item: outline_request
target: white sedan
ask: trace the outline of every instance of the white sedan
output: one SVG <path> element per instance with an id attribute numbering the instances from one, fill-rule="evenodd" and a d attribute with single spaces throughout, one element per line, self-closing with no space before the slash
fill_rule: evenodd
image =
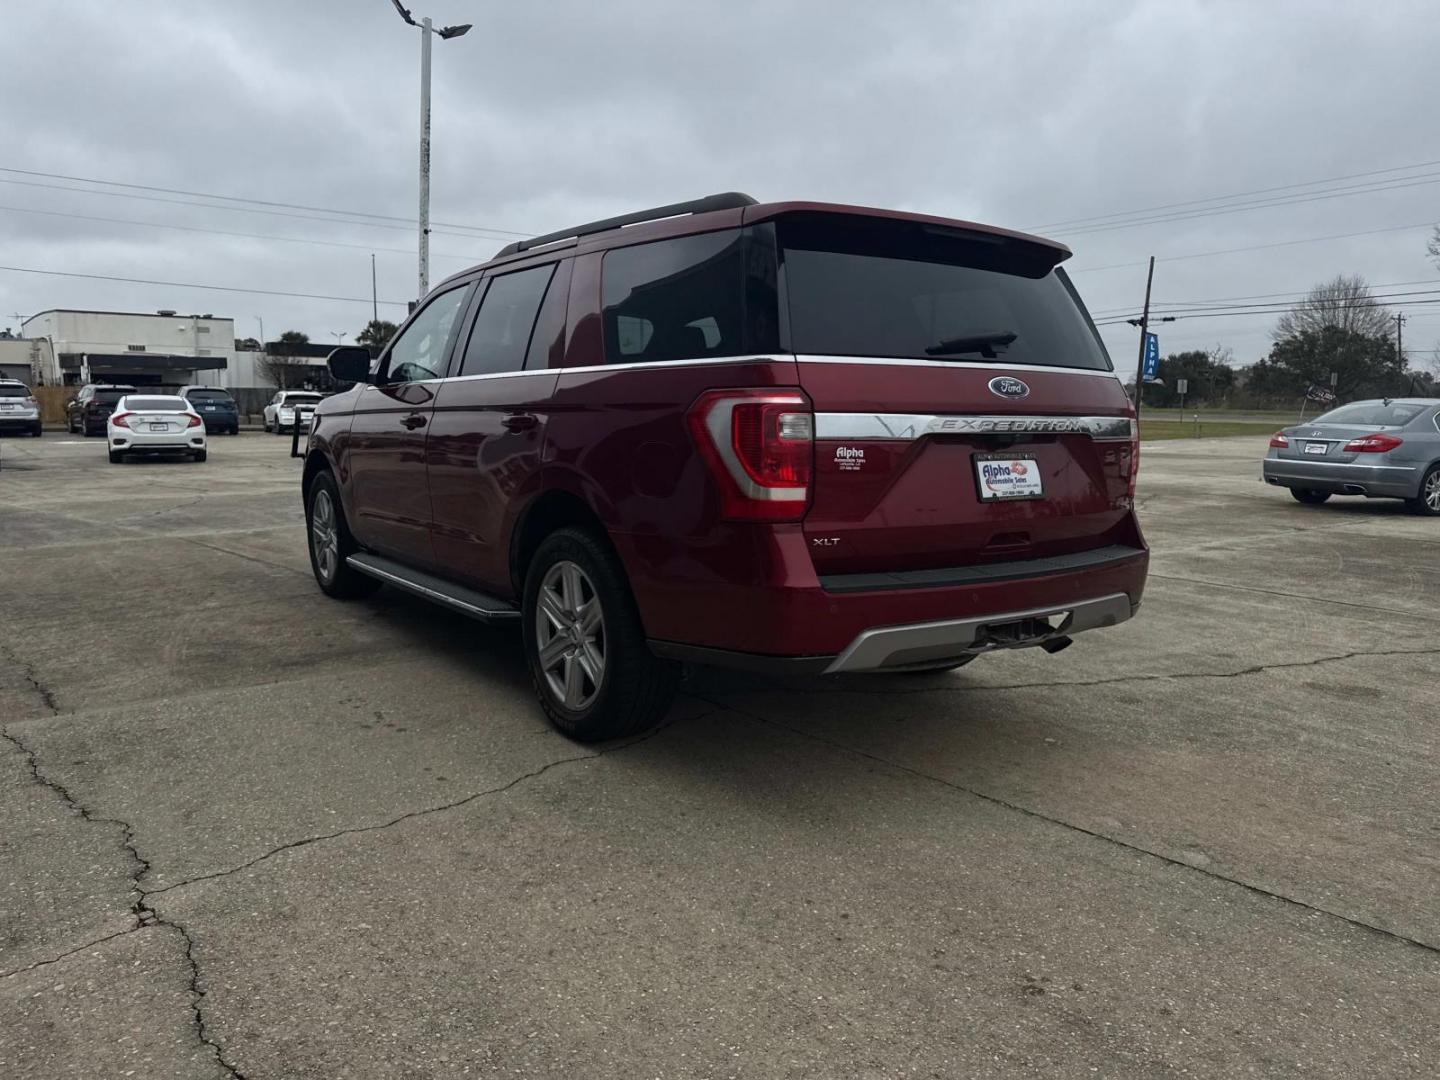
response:
<path id="1" fill-rule="evenodd" d="M 110 463 L 119 464 L 129 455 L 155 453 L 187 453 L 197 462 L 205 461 L 207 456 L 205 427 L 201 417 L 186 399 L 176 396 L 131 393 L 120 398 L 107 422 L 107 439 Z"/>

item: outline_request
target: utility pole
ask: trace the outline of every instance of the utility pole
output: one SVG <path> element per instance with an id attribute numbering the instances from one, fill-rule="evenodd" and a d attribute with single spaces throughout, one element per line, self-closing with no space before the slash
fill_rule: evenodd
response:
<path id="1" fill-rule="evenodd" d="M 418 239 L 419 259 L 419 299 L 423 299 L 428 290 L 429 224 L 430 108 L 431 59 L 431 34 L 437 34 L 444 40 L 461 36 L 471 29 L 471 23 L 435 28 L 428 16 L 417 22 L 399 0 L 391 0 L 397 12 L 406 24 L 421 29 L 421 81 Z"/>
<path id="2" fill-rule="evenodd" d="M 371 253 L 372 273 L 372 321 L 378 322 L 378 295 L 376 285 L 376 267 L 375 254 Z"/>
<path id="3" fill-rule="evenodd" d="M 1403 325 L 1406 320 L 1406 316 L 1402 313 L 1397 313 L 1395 316 L 1397 331 L 1397 357 L 1402 371 L 1404 366 L 1403 341 Z"/>
<path id="4" fill-rule="evenodd" d="M 1149 259 L 1144 305 L 1140 322 L 1140 341 L 1138 354 L 1135 403 L 1137 426 L 1139 420 L 1144 380 L 1144 363 L 1147 339 L 1155 257 L 1152 255 Z"/>
<path id="5" fill-rule="evenodd" d="M 419 266 L 417 299 L 423 300 L 428 291 L 430 171 L 431 138 L 430 101 L 431 71 L 431 44 L 432 20 L 426 16 L 421 25 L 421 100 L 419 165 L 418 260 Z"/>

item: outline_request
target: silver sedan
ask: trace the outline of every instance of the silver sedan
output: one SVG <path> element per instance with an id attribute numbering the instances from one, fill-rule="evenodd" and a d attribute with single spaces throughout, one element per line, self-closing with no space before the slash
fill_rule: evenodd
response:
<path id="1" fill-rule="evenodd" d="M 1440 516 L 1440 399 L 1398 398 L 1350 403 L 1274 435 L 1262 469 L 1268 484 L 1287 487 L 1299 502 L 1319 505 L 1335 494 L 1402 499 L 1416 513 Z"/>

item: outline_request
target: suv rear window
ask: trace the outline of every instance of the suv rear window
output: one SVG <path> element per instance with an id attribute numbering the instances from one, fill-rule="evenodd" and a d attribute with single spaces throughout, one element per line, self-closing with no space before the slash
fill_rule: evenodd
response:
<path id="1" fill-rule="evenodd" d="M 913 222 L 816 214 L 800 214 L 778 219 L 782 289 L 788 303 L 791 349 L 801 354 L 927 359 L 940 363 L 1007 363 L 1112 370 L 1108 357 L 1064 272 L 1052 268 L 1049 252 L 1037 245 Z"/>
<path id="2" fill-rule="evenodd" d="M 216 401 L 229 402 L 233 400 L 230 394 L 226 391 L 218 389 L 201 389 L 188 391 L 186 395 L 190 401 Z"/>
<path id="3" fill-rule="evenodd" d="M 1341 424 L 1374 427 L 1392 427 L 1405 426 L 1429 406 L 1411 403 L 1360 402 L 1344 406 L 1317 417 L 1312 423 Z"/>
<path id="4" fill-rule="evenodd" d="M 11 398 L 22 398 L 30 396 L 28 388 L 22 385 L 8 384 L 0 384 L 0 397 Z"/>
<path id="5" fill-rule="evenodd" d="M 187 406 L 184 399 L 177 397 L 139 397 L 131 396 L 126 400 L 125 405 L 128 410 L 146 412 L 181 412 L 186 411 Z"/>

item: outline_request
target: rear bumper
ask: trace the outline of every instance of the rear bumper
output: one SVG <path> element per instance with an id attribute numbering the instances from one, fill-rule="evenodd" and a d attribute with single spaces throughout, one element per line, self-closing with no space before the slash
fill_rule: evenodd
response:
<path id="1" fill-rule="evenodd" d="M 1366 463 L 1318 462 L 1268 457 L 1262 462 L 1262 476 L 1271 485 L 1314 490 L 1332 493 L 1402 498 L 1414 498 L 1419 492 L 1420 470 L 1411 466 L 1375 465 Z"/>
<path id="2" fill-rule="evenodd" d="M 14 412 L 0 413 L 0 430 L 11 429 L 31 430 L 41 425 L 41 417 L 37 410 L 26 413 L 18 413 Z"/>
<path id="3" fill-rule="evenodd" d="M 205 449 L 206 441 L 203 432 L 192 429 L 184 433 L 136 433 L 111 435 L 109 441 L 114 449 L 129 451 L 189 451 Z"/>
<path id="4" fill-rule="evenodd" d="M 1066 568 L 1063 560 L 1035 560 L 1037 572 L 1022 577 L 1012 562 L 1000 576 L 929 585 L 904 579 L 867 588 L 828 589 L 817 576 L 799 528 L 779 527 L 746 535 L 747 559 L 753 572 L 738 580 L 733 568 L 739 537 L 680 553 L 671 545 L 618 534 L 613 537 L 625 562 L 651 645 L 661 655 L 713 664 L 803 672 L 876 670 L 921 665 L 997 648 L 1043 645 L 1045 640 L 1125 621 L 1141 603 L 1148 566 L 1148 552 L 1131 548 L 1128 557 Z M 1004 643 L 991 639 L 990 627 L 1049 618 L 1050 625 Z"/>

